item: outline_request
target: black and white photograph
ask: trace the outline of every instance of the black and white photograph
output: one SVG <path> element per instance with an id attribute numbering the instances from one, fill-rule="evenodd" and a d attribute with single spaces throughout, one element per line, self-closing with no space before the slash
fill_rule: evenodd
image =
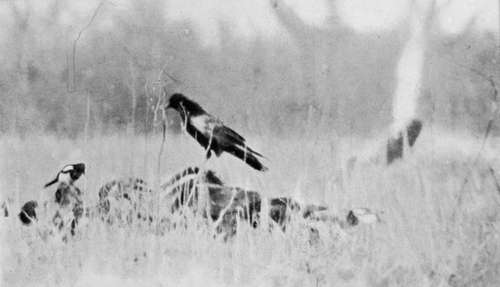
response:
<path id="1" fill-rule="evenodd" d="M 500 0 L 0 0 L 0 286 L 95 287 L 234 287 L 390 287 L 394 286 L 437 287 L 500 286 Z"/>

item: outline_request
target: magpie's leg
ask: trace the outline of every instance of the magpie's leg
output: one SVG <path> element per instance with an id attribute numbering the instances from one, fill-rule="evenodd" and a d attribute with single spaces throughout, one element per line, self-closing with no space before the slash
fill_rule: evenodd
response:
<path id="1" fill-rule="evenodd" d="M 206 157 L 202 164 L 202 165 L 204 168 L 211 157 L 212 156 L 212 152 L 209 148 L 206 152 Z"/>

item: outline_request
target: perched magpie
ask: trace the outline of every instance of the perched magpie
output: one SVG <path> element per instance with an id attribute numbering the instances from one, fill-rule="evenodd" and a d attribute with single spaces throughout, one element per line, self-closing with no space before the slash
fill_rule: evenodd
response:
<path id="1" fill-rule="evenodd" d="M 78 163 L 76 164 L 69 164 L 63 167 L 64 168 L 60 171 L 59 171 L 55 178 L 44 186 L 46 188 L 58 182 L 62 182 L 66 183 L 70 185 L 75 181 L 79 179 L 81 175 L 85 173 L 85 164 L 83 163 Z"/>
<path id="2" fill-rule="evenodd" d="M 259 161 L 259 157 L 264 157 L 260 154 L 247 146 L 244 138 L 232 129 L 224 125 L 222 121 L 206 112 L 199 104 L 191 100 L 178 92 L 170 96 L 166 109 L 170 108 L 174 109 L 179 113 L 188 133 L 197 140 L 199 144 L 207 150 L 207 159 L 211 157 L 211 152 L 215 153 L 217 157 L 223 152 L 227 152 L 244 161 L 253 168 L 260 171 L 265 171 L 269 169 Z"/>

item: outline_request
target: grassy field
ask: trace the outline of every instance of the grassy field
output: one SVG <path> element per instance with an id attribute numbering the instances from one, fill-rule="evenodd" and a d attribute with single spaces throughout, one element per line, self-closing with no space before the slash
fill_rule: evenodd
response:
<path id="1" fill-rule="evenodd" d="M 433 129 L 425 129 L 416 147 L 405 160 L 388 167 L 384 163 L 383 146 L 385 135 L 373 140 L 357 138 L 328 138 L 306 135 L 302 138 L 279 139 L 268 136 L 248 137 L 249 144 L 267 157 L 268 173 L 259 174 L 227 155 L 205 162 L 202 150 L 187 136 L 167 135 L 163 154 L 159 155 L 161 138 L 157 136 L 140 136 L 110 135 L 87 139 L 71 140 L 48 136 L 30 136 L 23 138 L 7 136 L 0 137 L 0 199 L 11 198 L 14 211 L 28 199 L 42 200 L 50 197 L 54 190 L 41 188 L 64 164 L 82 161 L 87 164 L 87 174 L 76 183 L 83 189 L 86 205 L 96 204 L 98 187 L 111 179 L 133 175 L 143 177 L 153 186 L 189 165 L 205 165 L 217 171 L 226 183 L 260 191 L 264 196 L 291 195 L 306 203 L 327 204 L 335 213 L 342 214 L 352 207 L 367 207 L 378 212 L 383 222 L 343 230 L 330 226 L 319 226 L 321 241 L 312 246 L 307 243 L 307 236 L 296 223 L 286 232 L 242 229 L 234 239 L 226 243 L 214 239 L 207 232 L 193 227 L 157 236 L 133 227 L 121 228 L 109 227 L 94 219 L 83 225 L 76 237 L 65 244 L 57 239 L 41 240 L 35 228 L 26 228 L 12 218 L 0 218 L 2 286 L 500 286 L 500 196 L 495 177 L 500 179 L 499 142 L 496 138 L 489 142 L 478 158 L 481 141 L 466 135 L 449 135 Z"/>

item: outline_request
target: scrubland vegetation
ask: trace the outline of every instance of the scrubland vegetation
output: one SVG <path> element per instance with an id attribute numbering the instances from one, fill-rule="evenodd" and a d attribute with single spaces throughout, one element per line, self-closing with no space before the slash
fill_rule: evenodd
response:
<path id="1" fill-rule="evenodd" d="M 300 219 L 296 219 L 286 233 L 276 230 L 241 228 L 235 238 L 227 242 L 213 238 L 210 229 L 190 227 L 173 231 L 160 236 L 133 226 L 121 228 L 107 226 L 95 217 L 82 224 L 76 237 L 65 244 L 57 236 L 42 240 L 39 233 L 48 222 L 40 221 L 39 226 L 24 227 L 14 218 L 2 219 L 2 265 L 3 279 L 7 286 L 96 286 L 167 286 L 171 284 L 182 286 L 330 286 L 496 286 L 500 277 L 499 211 L 500 193 L 496 182 L 500 165 L 496 157 L 498 144 L 495 140 L 488 144 L 475 164 L 474 160 L 480 148 L 480 141 L 439 133 L 442 140 L 437 143 L 429 132 L 422 134 L 420 145 L 403 161 L 386 167 L 383 152 L 362 148 L 378 144 L 375 140 L 353 146 L 352 139 L 339 139 L 335 142 L 317 141 L 311 149 L 309 140 L 294 141 L 254 137 L 249 139 L 271 155 L 269 175 L 250 171 L 228 155 L 208 162 L 205 167 L 216 169 L 227 183 L 259 190 L 264 196 L 291 195 L 304 202 L 326 204 L 339 215 L 352 207 L 368 207 L 380 214 L 382 222 L 343 230 L 337 226 L 317 223 L 321 241 L 311 246 Z M 53 190 L 42 190 L 43 183 L 53 176 L 55 166 L 68 162 L 83 160 L 88 163 L 87 173 L 77 185 L 83 189 L 86 205 L 96 204 L 98 187 L 110 179 L 133 175 L 143 177 L 154 186 L 158 179 L 157 161 L 161 138 L 126 137 L 116 135 L 85 140 L 70 140 L 44 136 L 33 136 L 29 140 L 11 137 L 1 139 L 2 157 L 9 163 L 2 167 L 2 196 L 14 198 L 12 210 L 27 199 L 42 199 L 52 196 Z M 203 153 L 189 137 L 168 134 L 159 174 L 163 179 L 188 165 L 203 164 Z"/>
<path id="2" fill-rule="evenodd" d="M 72 1 L 46 1 L 46 6 L 30 1 L 2 1 L 0 7 L 0 200 L 10 199 L 11 218 L 0 218 L 0 286 L 500 286 L 500 149 L 496 91 L 500 82 L 498 34 L 467 29 L 453 35 L 441 33 L 430 14 L 417 111 L 424 124 L 423 133 L 405 159 L 387 167 L 384 154 L 392 118 L 391 109 L 396 82 L 395 71 L 401 51 L 409 37 L 407 22 L 381 33 L 359 33 L 341 24 L 337 16 L 332 16 L 325 29 L 307 25 L 290 10 L 276 4 L 272 11 L 286 31 L 283 37 L 244 39 L 234 36 L 228 26 L 221 26 L 217 45 L 206 45 L 189 22 L 167 21 L 164 1 L 152 0 L 123 5 L 119 0 L 98 2 L 84 13 L 72 13 Z M 311 245 L 298 218 L 287 231 L 242 228 L 228 243 L 214 237 L 210 230 L 192 225 L 160 236 L 133 226 L 111 227 L 93 217 L 81 225 L 76 236 L 64 244 L 58 237 L 40 238 L 45 222 L 29 227 L 22 226 L 14 217 L 23 202 L 33 199 L 43 201 L 51 198 L 54 190 L 41 188 L 63 165 L 82 161 L 87 165 L 87 173 L 78 183 L 88 207 L 96 204 L 98 188 L 109 180 L 131 176 L 143 177 L 154 189 L 165 179 L 188 166 L 199 165 L 216 170 L 227 184 L 257 190 L 267 197 L 289 195 L 307 203 L 325 204 L 339 215 L 354 207 L 368 207 L 379 214 L 382 222 L 348 229 L 317 223 L 321 241 Z M 167 92 L 183 92 L 245 136 L 251 146 L 265 155 L 269 173 L 257 173 L 229 155 L 205 161 L 203 150 L 180 130 L 179 116 L 158 112 L 164 86 Z M 162 149 L 163 122 L 167 131 Z"/>

